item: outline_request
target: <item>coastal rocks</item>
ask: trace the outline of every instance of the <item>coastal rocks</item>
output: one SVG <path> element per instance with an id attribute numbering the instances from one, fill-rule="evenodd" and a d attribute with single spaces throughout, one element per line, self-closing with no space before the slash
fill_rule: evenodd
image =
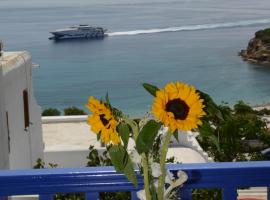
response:
<path id="1" fill-rule="evenodd" d="M 270 28 L 262 30 L 256 32 L 255 35 L 255 37 L 250 40 L 248 44 L 247 49 L 239 51 L 239 55 L 244 59 L 242 60 L 247 61 L 253 63 L 265 65 L 269 65 L 270 67 Z"/>

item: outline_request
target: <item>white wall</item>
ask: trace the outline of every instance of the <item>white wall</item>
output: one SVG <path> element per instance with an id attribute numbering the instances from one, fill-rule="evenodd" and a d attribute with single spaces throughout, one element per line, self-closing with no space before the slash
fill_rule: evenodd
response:
<path id="1" fill-rule="evenodd" d="M 4 96 L 5 100 L 5 110 L 8 114 L 9 127 L 10 139 L 10 155 L 9 160 L 11 169 L 27 168 L 31 168 L 35 163 L 37 158 L 43 158 L 43 147 L 40 109 L 35 100 L 33 95 L 32 78 L 32 64 L 30 55 L 26 52 L 14 52 L 12 53 L 5 53 L 6 57 L 5 62 L 3 66 L 3 84 L 5 88 Z M 25 122 L 24 111 L 23 90 L 27 90 L 29 102 L 30 124 L 29 128 L 25 129 L 24 120 Z"/>
<path id="2" fill-rule="evenodd" d="M 9 159 L 8 144 L 8 140 L 7 125 L 6 121 L 5 110 L 4 105 L 5 107 L 4 99 L 4 95 L 1 95 L 2 94 L 4 94 L 3 79 L 3 77 L 1 63 L 0 63 L 0 169 L 8 169 L 9 167 Z M 1 56 L 0 59 L 1 61 Z"/>
<path id="3" fill-rule="evenodd" d="M 44 160 L 47 166 L 49 163 L 56 164 L 57 164 L 57 167 L 64 168 L 70 168 L 85 167 L 87 164 L 87 157 L 89 154 L 89 150 L 87 149 L 76 149 L 66 150 L 62 149 L 64 150 L 55 150 L 45 151 L 44 154 Z"/>

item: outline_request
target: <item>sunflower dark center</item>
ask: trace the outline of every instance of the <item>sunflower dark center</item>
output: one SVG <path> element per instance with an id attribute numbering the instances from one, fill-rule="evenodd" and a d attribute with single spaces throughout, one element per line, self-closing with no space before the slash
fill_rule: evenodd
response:
<path id="1" fill-rule="evenodd" d="M 175 99 L 168 101 L 168 103 L 166 105 L 166 111 L 168 112 L 172 112 L 174 115 L 175 119 L 183 120 L 186 119 L 187 116 L 189 112 L 189 106 L 185 103 L 187 102 L 180 100 L 182 99 Z"/>
<path id="2" fill-rule="evenodd" d="M 100 114 L 102 115 L 99 115 L 100 119 L 102 122 L 105 127 L 109 122 L 110 121 L 106 119 L 104 114 Z"/>

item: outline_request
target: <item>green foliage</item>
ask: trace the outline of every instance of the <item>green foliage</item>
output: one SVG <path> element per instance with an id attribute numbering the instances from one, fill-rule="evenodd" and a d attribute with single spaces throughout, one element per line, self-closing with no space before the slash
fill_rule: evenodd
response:
<path id="1" fill-rule="evenodd" d="M 87 115 L 87 113 L 85 111 L 74 106 L 70 107 L 68 107 L 64 109 L 64 115 Z M 48 108 L 44 110 L 43 109 L 42 116 L 60 116 L 61 114 L 61 113 L 58 109 L 54 108 Z"/>
<path id="2" fill-rule="evenodd" d="M 143 87 L 153 96 L 156 96 L 156 92 L 160 89 L 159 88 L 153 85 L 147 83 L 143 83 Z"/>
<path id="3" fill-rule="evenodd" d="M 270 115 L 270 109 L 262 108 L 264 109 L 254 111 L 256 114 L 261 116 Z"/>
<path id="4" fill-rule="evenodd" d="M 38 158 L 35 165 L 32 167 L 35 169 L 40 169 L 45 168 L 45 162 L 40 158 Z"/>
<path id="5" fill-rule="evenodd" d="M 56 200 L 83 200 L 85 199 L 85 195 L 82 193 L 76 193 L 72 194 L 68 193 L 69 194 L 58 194 L 54 195 L 53 199 Z"/>
<path id="6" fill-rule="evenodd" d="M 105 149 L 101 156 L 96 149 L 95 150 L 94 146 L 90 146 L 89 149 L 90 151 L 88 157 L 87 156 L 88 161 L 87 166 L 112 166 L 112 163 L 108 153 Z M 104 192 L 100 193 L 100 200 L 131 200 L 131 196 L 130 192 Z M 83 199 L 78 199 L 81 200 Z"/>
<path id="7" fill-rule="evenodd" d="M 48 108 L 44 110 L 43 109 L 42 116 L 60 116 L 61 114 L 61 113 L 58 109 L 52 108 Z"/>
<path id="8" fill-rule="evenodd" d="M 208 111 L 207 110 L 208 116 L 204 118 L 204 124 L 199 129 L 200 134 L 197 138 L 203 149 L 217 162 L 224 162 L 256 160 L 264 160 L 264 158 L 260 151 L 270 145 L 270 136 L 265 122 L 258 116 L 258 112 L 253 110 L 250 106 L 241 101 L 234 105 L 232 110 L 228 105 L 224 104 L 218 106 L 208 98 L 207 102 L 213 108 Z M 221 191 L 216 189 L 210 190 L 203 189 L 197 190 L 197 189 L 193 191 L 193 199 L 198 200 L 221 200 Z M 256 140 L 262 144 L 255 148 L 250 145 L 250 141 Z"/>
<path id="9" fill-rule="evenodd" d="M 244 101 L 239 101 L 238 103 L 234 105 L 234 113 L 237 115 L 241 115 L 250 114 L 250 113 L 254 114 L 254 112 L 252 108 L 248 105 L 243 102 Z"/>
<path id="10" fill-rule="evenodd" d="M 129 131 L 129 126 L 125 123 L 121 122 L 117 127 L 117 131 L 119 134 L 124 144 L 124 148 L 127 148 L 129 137 L 130 129 Z"/>
<path id="11" fill-rule="evenodd" d="M 258 31 L 255 33 L 255 37 L 258 39 L 260 39 L 264 42 L 266 43 L 270 42 L 270 28 L 269 28 L 262 30 Z"/>
<path id="12" fill-rule="evenodd" d="M 136 176 L 132 163 L 126 150 L 123 146 L 119 145 L 114 145 L 110 147 L 109 148 L 109 153 L 111 160 L 111 161 L 115 168 L 117 172 L 122 172 L 125 174 L 129 181 L 131 181 L 136 187 L 137 185 L 137 180 Z"/>
<path id="13" fill-rule="evenodd" d="M 64 110 L 64 115 L 68 116 L 69 115 L 87 115 L 87 113 L 85 111 L 74 106 L 66 108 Z"/>
<path id="14" fill-rule="evenodd" d="M 216 107 L 222 114 L 222 117 L 218 117 L 217 115 L 210 115 L 207 120 L 199 129 L 200 135 L 198 136 L 198 140 L 205 151 L 207 151 L 210 156 L 214 158 L 215 161 L 223 162 L 240 161 L 246 161 L 255 159 L 257 160 L 262 158 L 262 155 L 260 155 L 260 150 L 270 146 L 270 135 L 265 121 L 262 120 L 252 108 L 248 105 L 241 101 L 239 101 L 232 109 L 226 105 L 223 104 Z M 251 145 L 255 142 L 258 145 Z"/>
<path id="15" fill-rule="evenodd" d="M 103 155 L 99 155 L 98 151 L 94 148 L 95 147 L 91 145 L 89 148 L 89 155 L 87 157 L 88 162 L 87 163 L 87 167 L 98 166 L 112 166 L 112 164 L 111 160 L 108 155 L 108 152 L 106 150 L 101 154 Z"/>
<path id="16" fill-rule="evenodd" d="M 153 144 L 156 137 L 161 126 L 162 125 L 154 120 L 149 120 L 144 126 L 140 132 L 137 138 L 136 143 L 137 150 L 139 154 L 143 153 L 147 153 L 149 151 Z"/>
<path id="17" fill-rule="evenodd" d="M 195 189 L 194 191 L 193 189 L 192 195 L 192 199 L 195 200 L 222 200 L 222 194 L 220 189 Z"/>
<path id="18" fill-rule="evenodd" d="M 160 159 L 160 150 L 159 152 L 162 138 L 162 135 L 158 135 L 158 138 L 157 136 L 154 142 L 153 147 L 151 150 L 150 154 L 153 155 L 153 161 L 159 163 Z"/>
<path id="19" fill-rule="evenodd" d="M 56 164 L 50 163 L 48 163 L 48 167 L 45 166 L 45 162 L 40 158 L 39 157 L 36 161 L 36 163 L 33 167 L 34 169 L 38 169 L 51 168 L 55 168 L 59 165 Z"/>

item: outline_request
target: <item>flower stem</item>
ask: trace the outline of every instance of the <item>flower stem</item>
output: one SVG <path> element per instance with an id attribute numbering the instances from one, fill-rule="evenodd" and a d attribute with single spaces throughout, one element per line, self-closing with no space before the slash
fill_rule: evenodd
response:
<path id="1" fill-rule="evenodd" d="M 142 159 L 143 168 L 144 186 L 146 196 L 146 200 L 152 200 L 151 197 L 150 189 L 149 178 L 149 172 L 148 159 L 146 154 L 144 153 L 141 155 Z M 124 120 L 125 120 L 127 124 L 129 124 L 131 128 L 133 133 L 133 138 L 135 142 L 139 134 L 139 128 L 135 121 L 129 119 L 128 117 L 124 116 Z"/>
<path id="2" fill-rule="evenodd" d="M 166 170 L 165 166 L 167 151 L 168 153 L 168 148 L 172 134 L 171 131 L 168 131 L 166 134 L 165 140 L 163 145 L 162 147 L 160 161 L 161 176 L 159 177 L 158 186 L 157 196 L 158 194 L 158 200 L 163 200 L 164 192 L 165 179 L 166 175 Z"/>
<path id="3" fill-rule="evenodd" d="M 151 197 L 150 189 L 149 178 L 149 172 L 148 174 L 149 170 L 147 169 L 149 169 L 147 157 L 145 153 L 142 154 L 143 168 L 143 172 L 144 182 L 144 186 L 146 197 L 147 200 L 152 200 Z"/>

